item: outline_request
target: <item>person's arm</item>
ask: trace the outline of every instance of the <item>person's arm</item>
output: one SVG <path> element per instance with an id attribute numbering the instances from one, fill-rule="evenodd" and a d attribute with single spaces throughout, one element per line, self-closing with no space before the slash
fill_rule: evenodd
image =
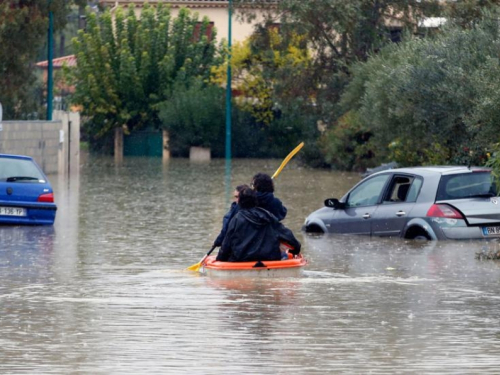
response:
<path id="1" fill-rule="evenodd" d="M 234 226 L 235 228 L 234 222 L 230 222 L 228 226 L 228 229 L 220 248 L 218 254 L 216 258 L 217 261 L 228 261 L 232 253 L 231 241 L 234 231 Z"/>
<path id="2" fill-rule="evenodd" d="M 279 223 L 278 224 L 278 237 L 280 241 L 284 241 L 285 242 L 292 246 L 293 248 L 290 252 L 295 255 L 299 254 L 301 249 L 301 245 L 300 243 L 295 237 L 292 231 L 284 226 L 283 224 Z"/>
<path id="3" fill-rule="evenodd" d="M 281 221 L 286 217 L 287 213 L 287 209 L 278 198 L 275 197 L 273 201 L 274 209 L 273 211 L 276 212 L 276 217 L 277 217 L 279 221 Z"/>
<path id="4" fill-rule="evenodd" d="M 223 219 L 222 228 L 219 234 L 213 244 L 213 246 L 217 247 L 221 246 L 226 235 L 229 223 L 237 211 L 236 207 L 238 203 L 234 202 L 231 205 L 230 210 L 224 215 Z"/>

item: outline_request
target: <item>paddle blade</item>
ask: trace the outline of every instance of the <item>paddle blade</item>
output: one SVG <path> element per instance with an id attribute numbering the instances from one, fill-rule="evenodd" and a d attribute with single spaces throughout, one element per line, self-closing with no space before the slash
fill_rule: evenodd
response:
<path id="1" fill-rule="evenodd" d="M 186 270 L 197 272 L 199 272 L 200 269 L 202 265 L 202 262 L 198 262 L 198 263 L 192 265 L 186 268 Z"/>
<path id="2" fill-rule="evenodd" d="M 185 269 L 191 271 L 198 272 L 202 266 L 207 257 L 211 254 L 216 247 L 215 244 L 206 255 L 197 263 Z"/>
<path id="3" fill-rule="evenodd" d="M 195 272 L 199 272 L 199 271 L 203 264 L 206 259 L 211 252 L 212 252 L 215 247 L 213 247 L 208 254 L 207 254 L 197 263 L 187 268 L 186 270 L 194 271 Z"/>
<path id="4" fill-rule="evenodd" d="M 296 153 L 300 151 L 300 149 L 304 146 L 304 142 L 301 142 L 295 149 L 291 151 L 283 161 L 280 166 L 276 171 L 271 178 L 273 179 L 277 177 L 286 165 Z"/>

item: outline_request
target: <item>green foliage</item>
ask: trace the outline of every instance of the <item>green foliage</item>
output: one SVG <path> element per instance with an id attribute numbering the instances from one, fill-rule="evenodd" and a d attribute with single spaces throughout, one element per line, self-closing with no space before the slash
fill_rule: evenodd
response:
<path id="1" fill-rule="evenodd" d="M 326 129 L 320 140 L 320 148 L 324 156 L 325 162 L 339 169 L 346 170 L 363 170 L 376 164 L 376 161 L 373 157 L 373 151 L 371 150 L 369 141 L 373 134 L 369 129 L 361 124 L 355 112 L 350 112 L 338 120 L 337 126 Z"/>
<path id="2" fill-rule="evenodd" d="M 401 1 L 387 0 L 380 1 L 364 0 L 323 0 L 307 1 L 283 0 L 278 3 L 279 10 L 278 17 L 270 15 L 263 25 L 279 22 L 281 26 L 280 32 L 285 36 L 285 43 L 282 43 L 282 50 L 287 48 L 286 39 L 298 34 L 304 40 L 305 46 L 313 51 L 307 69 L 301 69 L 294 74 L 283 74 L 278 78 L 282 87 L 294 87 L 293 95 L 286 95 L 288 91 L 276 90 L 281 103 L 287 98 L 301 96 L 305 102 L 313 100 L 315 104 L 314 110 L 320 113 L 323 119 L 328 126 L 334 123 L 341 113 L 336 105 L 345 87 L 350 80 L 350 66 L 356 61 L 365 61 L 372 52 L 391 42 L 391 31 L 387 24 L 396 18 L 403 29 L 416 31 L 419 20 L 425 15 L 431 16 L 440 12 L 440 1 L 405 0 Z M 264 32 L 260 40 L 267 40 Z"/>
<path id="3" fill-rule="evenodd" d="M 311 59 L 303 37 L 292 31 L 288 36 L 272 27 L 262 27 L 254 35 L 241 43 L 236 43 L 231 49 L 231 64 L 233 80 L 232 87 L 237 94 L 234 98 L 233 115 L 233 154 L 237 157 L 282 157 L 287 155 L 294 146 L 304 140 L 312 150 L 316 135 L 312 111 L 304 111 L 304 107 L 312 107 L 310 98 L 305 101 L 299 93 L 302 86 L 300 80 L 304 77 L 301 72 L 308 70 Z M 217 84 L 225 84 L 227 65 L 222 65 L 213 70 L 212 81 Z M 289 76 L 297 77 L 296 81 L 282 79 Z"/>
<path id="4" fill-rule="evenodd" d="M 146 3 L 142 9 L 140 21 L 136 16 L 132 7 L 127 11 L 120 7 L 115 10 L 114 21 L 109 10 L 99 15 L 88 13 L 86 31 L 81 31 L 74 42 L 78 65 L 70 74 L 77 89 L 73 97 L 73 103 L 81 106 L 83 115 L 90 118 L 86 128 L 92 140 L 110 136 L 114 128 L 123 127 L 127 132 L 147 126 L 159 128 L 161 124 L 159 117 L 159 104 L 167 99 L 170 89 L 176 80 L 196 77 L 202 80 L 208 80 L 211 66 L 217 63 L 217 49 L 215 45 L 215 31 L 212 31 L 212 39 L 208 40 L 205 34 L 210 22 L 205 18 L 199 23 L 197 15 L 184 8 L 180 10 L 177 18 L 173 19 L 169 8 L 159 3 L 155 9 Z"/>
<path id="5" fill-rule="evenodd" d="M 492 154 L 488 153 L 487 154 L 486 166 L 492 168 L 492 174 L 495 182 L 498 188 L 500 185 L 500 143 L 495 143 L 492 145 L 492 149 L 493 153 Z"/>
<path id="6" fill-rule="evenodd" d="M 358 64 L 354 69 L 354 77 L 341 103 L 345 111 L 356 111 L 362 124 L 371 128 L 374 134 L 370 141 L 377 157 L 386 160 L 392 157 L 402 165 L 446 163 L 479 164 L 483 162 L 488 145 L 497 138 L 496 127 L 500 114 L 497 104 L 499 99 L 500 81 L 498 77 L 499 69 L 500 42 L 498 24 L 492 15 L 488 15 L 469 30 L 454 26 L 447 28 L 435 38 L 415 39 L 396 45 L 391 45 L 365 63 Z"/>
<path id="7" fill-rule="evenodd" d="M 432 165 L 443 165 L 448 163 L 449 150 L 443 147 L 441 143 L 436 140 L 429 142 L 425 141 L 427 140 L 406 138 L 404 139 L 396 139 L 390 143 L 388 147 L 389 151 L 387 160 L 395 161 L 401 166 Z M 464 164 L 464 162 L 460 162 L 457 164 Z M 463 155 L 467 157 L 469 155 Z"/>
<path id="8" fill-rule="evenodd" d="M 471 88 L 463 87 L 463 71 L 468 72 L 466 65 L 449 74 L 445 84 L 442 79 L 444 67 L 439 65 L 442 60 L 448 66 L 453 59 L 461 59 L 460 52 L 443 56 L 450 44 L 435 46 L 436 54 L 431 50 L 418 52 L 418 42 L 406 49 L 393 46 L 383 52 L 384 46 L 392 44 L 391 25 L 398 25 L 403 35 L 425 36 L 430 31 L 419 28 L 419 22 L 426 17 L 445 17 L 456 22 L 462 28 L 473 28 L 483 11 L 497 5 L 499 0 L 464 0 L 453 2 L 409 0 L 396 1 L 392 0 L 375 1 L 367 0 L 323 0 L 307 1 L 283 0 L 278 3 L 279 12 L 270 12 L 262 25 L 280 22 L 282 35 L 292 35 L 290 31 L 303 37 L 312 52 L 308 67 L 290 75 L 274 75 L 278 82 L 273 91 L 273 101 L 282 104 L 288 99 L 278 87 L 297 87 L 290 97 L 302 97 L 304 103 L 313 101 L 314 106 L 303 106 L 300 116 L 308 111 L 316 112 L 326 129 L 318 144 L 325 162 L 339 168 L 362 168 L 365 163 L 373 163 L 390 158 L 398 157 L 412 164 L 427 160 L 453 160 L 457 162 L 471 156 L 463 150 L 470 138 L 465 130 L 470 124 L 466 117 L 461 118 L 449 114 L 457 112 L 464 116 L 470 116 L 466 103 L 471 97 Z M 405 149 L 408 130 L 414 138 L 427 139 L 417 154 Z M 440 100 L 445 92 L 454 90 L 459 103 L 453 98 L 446 102 Z M 248 16 L 247 0 L 234 0 L 244 13 Z M 368 128 L 373 135 L 369 141 L 360 142 L 359 137 Z M 494 77 L 495 65 L 493 61 L 490 78 L 483 70 L 483 80 L 498 80 Z M 494 101 L 483 103 L 484 111 L 494 111 Z M 430 54 L 428 61 L 422 61 L 413 55 Z M 353 65 L 368 60 L 366 67 L 353 69 Z M 437 130 L 429 137 L 427 131 L 430 123 Z M 412 102 L 427 102 L 425 109 L 411 104 Z M 382 56 L 370 63 L 370 57 L 382 51 Z M 481 153 L 479 149 L 471 155 L 479 162 Z M 358 117 L 361 123 L 348 121 L 349 116 Z M 253 0 L 252 5 L 265 4 L 266 0 Z M 459 136 L 448 141 L 450 132 Z M 409 101 L 397 103 L 400 96 Z M 253 43 L 265 49 L 265 43 Z M 360 113 L 344 115 L 361 109 Z M 415 124 L 407 130 L 406 124 Z M 317 166 L 322 164 L 313 158 Z M 349 91 L 344 91 L 349 83 Z M 394 140 L 393 147 L 388 147 Z M 261 39 L 266 40 L 265 33 Z"/>
<path id="9" fill-rule="evenodd" d="M 257 123 L 267 126 L 271 124 L 275 117 L 277 107 L 286 101 L 277 99 L 287 96 L 293 100 L 300 86 L 300 82 L 295 81 L 293 87 L 284 85 L 283 77 L 301 77 L 300 72 L 307 70 L 311 60 L 309 51 L 306 47 L 302 36 L 295 33 L 286 36 L 273 27 L 260 27 L 253 36 L 244 41 L 233 46 L 231 52 L 231 64 L 233 80 L 233 90 L 239 94 L 235 98 L 235 102 L 239 109 L 250 113 Z M 213 81 L 220 84 L 225 84 L 227 65 L 222 65 L 214 71 Z"/>
<path id="10" fill-rule="evenodd" d="M 212 147 L 223 140 L 224 135 L 225 113 L 225 91 L 218 86 L 210 85 L 205 85 L 199 78 L 191 82 L 187 86 L 184 82 L 175 84 L 170 95 L 167 100 L 159 105 L 160 111 L 159 117 L 163 122 L 164 126 L 169 132 L 171 138 L 170 143 L 173 154 L 185 154 L 190 146 Z"/>
<path id="11" fill-rule="evenodd" d="M 40 111 L 40 99 L 39 90 L 34 73 L 33 64 L 36 58 L 38 50 L 42 47 L 47 37 L 48 16 L 49 12 L 47 1 L 31 0 L 20 1 L 16 0 L 0 1 L 0 88 L 0 101 L 3 106 L 4 120 L 29 118 L 35 112 Z M 60 0 L 52 0 L 50 7 L 54 15 L 54 30 L 64 27 L 68 7 L 67 2 Z"/>
<path id="12" fill-rule="evenodd" d="M 232 139 L 233 153 L 234 157 L 241 157 L 264 158 L 270 157 L 283 158 L 295 147 L 304 140 L 306 146 L 296 158 L 301 159 L 304 157 L 307 150 L 308 155 L 312 155 L 315 149 L 314 145 L 317 134 L 316 132 L 310 132 L 310 124 L 315 122 L 311 117 L 287 115 L 295 112 L 292 110 L 284 109 L 282 113 L 277 113 L 269 126 L 263 126 L 255 121 L 255 119 L 251 113 L 239 109 L 235 105 L 233 115 L 233 124 Z"/>

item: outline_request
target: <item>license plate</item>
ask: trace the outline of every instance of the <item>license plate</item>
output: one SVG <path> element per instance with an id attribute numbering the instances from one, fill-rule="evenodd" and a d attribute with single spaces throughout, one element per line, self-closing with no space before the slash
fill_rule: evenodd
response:
<path id="1" fill-rule="evenodd" d="M 500 235 L 500 227 L 496 226 L 497 227 L 482 227 L 483 235 L 486 236 L 496 236 Z"/>
<path id="2" fill-rule="evenodd" d="M 26 216 L 27 214 L 26 210 L 25 208 L 11 207 L 0 207 L 0 215 L 9 216 Z"/>

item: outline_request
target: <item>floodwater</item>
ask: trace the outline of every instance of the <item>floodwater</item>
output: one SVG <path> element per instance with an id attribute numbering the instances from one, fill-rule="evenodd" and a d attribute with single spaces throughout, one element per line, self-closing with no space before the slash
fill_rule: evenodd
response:
<path id="1" fill-rule="evenodd" d="M 51 176 L 59 209 L 54 228 L 0 227 L 0 374 L 12 374 L 388 374 L 456 374 L 499 373 L 500 357 L 500 262 L 475 260 L 475 252 L 499 247 L 497 243 L 467 242 L 420 242 L 362 237 L 330 236 L 311 237 L 299 232 L 306 214 L 321 206 L 325 197 L 339 197 L 360 178 L 355 174 L 303 169 L 291 163 L 276 180 L 276 193 L 289 209 L 285 223 L 297 234 L 309 263 L 302 278 L 217 280 L 183 270 L 200 260 L 209 249 L 218 232 L 230 198 L 226 189 L 223 159 L 200 165 L 176 158 L 164 166 L 159 159 L 129 159 L 119 168 L 108 158 L 91 158 L 78 174 L 66 179 Z M 231 185 L 248 183 L 255 172 L 273 173 L 281 160 L 234 160 Z"/>

